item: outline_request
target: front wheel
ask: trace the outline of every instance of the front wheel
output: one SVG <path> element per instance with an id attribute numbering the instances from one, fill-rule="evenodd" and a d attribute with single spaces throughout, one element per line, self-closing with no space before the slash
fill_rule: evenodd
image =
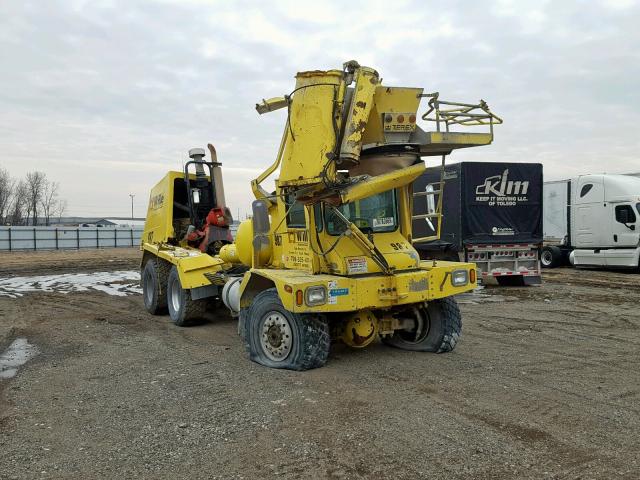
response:
<path id="1" fill-rule="evenodd" d="M 306 370 L 321 367 L 327 362 L 330 346 L 329 326 L 324 316 L 313 314 L 299 314 L 290 312 L 284 308 L 275 287 L 257 294 L 249 307 L 240 309 L 239 332 L 251 360 L 261 365 L 273 368 L 296 370 Z"/>
<path id="2" fill-rule="evenodd" d="M 178 326 L 186 326 L 190 324 L 195 320 L 204 318 L 207 307 L 207 303 L 206 299 L 196 300 L 192 300 L 189 291 L 182 288 L 177 268 L 173 266 L 169 274 L 167 289 L 167 299 L 169 314 L 173 322 Z"/>
<path id="3" fill-rule="evenodd" d="M 394 347 L 406 350 L 442 353 L 452 351 L 461 337 L 462 329 L 462 320 L 460 311 L 456 301 L 453 297 L 448 297 L 433 301 L 426 304 L 412 307 L 406 313 L 407 317 L 413 320 L 413 328 L 394 331 L 393 336 L 381 338 L 384 343 Z"/>

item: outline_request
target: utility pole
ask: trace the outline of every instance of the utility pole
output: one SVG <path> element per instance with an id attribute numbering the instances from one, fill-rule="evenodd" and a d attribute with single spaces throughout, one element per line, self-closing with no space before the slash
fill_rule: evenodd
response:
<path id="1" fill-rule="evenodd" d="M 134 217 L 134 200 L 135 194 L 129 194 L 129 195 L 131 198 L 131 219 L 135 218 Z"/>

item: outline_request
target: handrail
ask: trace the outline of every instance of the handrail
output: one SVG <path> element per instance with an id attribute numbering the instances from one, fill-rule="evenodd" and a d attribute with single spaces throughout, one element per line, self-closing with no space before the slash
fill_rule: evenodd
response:
<path id="1" fill-rule="evenodd" d="M 455 125 L 470 126 L 489 125 L 491 134 L 493 131 L 493 125 L 502 124 L 503 120 L 492 112 L 486 102 L 482 100 L 477 104 L 472 104 L 457 102 L 445 101 L 439 99 L 439 91 L 434 93 L 422 94 L 418 96 L 422 97 L 429 98 L 429 109 L 423 114 L 421 118 L 426 121 L 436 122 L 437 131 L 441 132 L 441 123 L 444 123 L 445 131 L 449 132 L 450 126 Z M 455 108 L 441 109 L 442 105 L 454 107 Z"/>

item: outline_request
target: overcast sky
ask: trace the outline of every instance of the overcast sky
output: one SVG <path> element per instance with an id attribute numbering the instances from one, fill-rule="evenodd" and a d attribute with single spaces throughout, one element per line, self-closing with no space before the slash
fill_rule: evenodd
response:
<path id="1" fill-rule="evenodd" d="M 131 193 L 135 195 L 135 215 L 144 217 L 150 188 L 169 169 L 180 169 L 189 148 L 214 143 L 223 166 L 228 205 L 245 215 L 252 199 L 248 182 L 274 160 L 284 121 L 282 111 L 259 117 L 253 107 L 258 100 L 291 92 L 297 70 L 340 68 L 350 58 L 377 69 L 387 85 L 418 86 L 441 93 L 441 98 L 465 101 L 487 100 L 493 111 L 504 118 L 492 146 L 454 152 L 450 161 L 474 160 L 543 162 L 547 180 L 585 173 L 640 171 L 640 4 L 633 1 L 471 1 L 261 2 L 186 0 L 144 1 L 30 1 L 4 0 L 0 4 L 0 164 L 17 177 L 37 168 L 60 183 L 62 196 L 69 200 L 68 214 L 90 216 L 129 215 Z"/>

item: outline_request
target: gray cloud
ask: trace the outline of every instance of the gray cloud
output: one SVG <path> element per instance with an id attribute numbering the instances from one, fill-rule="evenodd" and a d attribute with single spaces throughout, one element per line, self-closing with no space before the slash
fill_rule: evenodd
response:
<path id="1" fill-rule="evenodd" d="M 149 188 L 170 168 L 178 168 L 189 147 L 215 143 L 225 167 L 229 204 L 248 212 L 251 199 L 249 180 L 273 160 L 285 118 L 280 112 L 260 118 L 252 108 L 257 100 L 291 91 L 296 70 L 338 68 L 343 61 L 354 58 L 377 69 L 388 84 L 423 86 L 453 100 L 486 100 L 506 123 L 497 129 L 494 146 L 453 154 L 452 161 L 475 160 L 537 161 L 544 163 L 548 179 L 597 171 L 618 172 L 640 170 L 638 133 L 640 100 L 636 83 L 640 75 L 640 35 L 637 29 L 640 7 L 635 1 L 599 2 L 408 2 L 328 2 L 319 6 L 298 1 L 281 1 L 266 9 L 258 2 L 174 1 L 148 2 L 3 2 L 0 6 L 0 57 L 4 68 L 0 80 L 0 163 L 17 176 L 38 168 L 60 182 L 73 214 L 126 215 L 129 210 L 129 193 L 136 193 L 136 214 L 144 215 Z"/>

